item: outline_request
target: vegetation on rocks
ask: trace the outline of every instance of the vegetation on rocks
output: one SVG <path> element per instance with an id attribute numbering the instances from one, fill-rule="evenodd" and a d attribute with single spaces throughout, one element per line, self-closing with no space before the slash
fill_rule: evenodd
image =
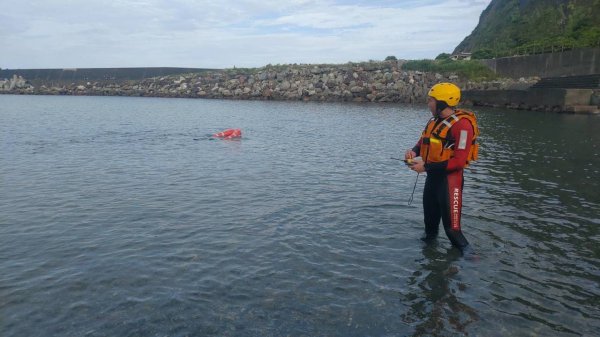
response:
<path id="1" fill-rule="evenodd" d="M 474 81 L 492 80 L 497 77 L 492 70 L 478 61 L 472 60 L 459 60 L 455 61 L 438 56 L 435 60 L 416 60 L 408 61 L 403 64 L 403 69 L 410 70 L 417 70 L 427 72 L 437 72 L 445 75 L 452 74 Z"/>

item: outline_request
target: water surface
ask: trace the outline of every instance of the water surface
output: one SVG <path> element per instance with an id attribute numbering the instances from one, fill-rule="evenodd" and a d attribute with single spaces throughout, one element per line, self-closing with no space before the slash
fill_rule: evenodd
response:
<path id="1" fill-rule="evenodd" d="M 478 259 L 464 260 L 443 236 L 434 246 L 423 246 L 418 239 L 423 231 L 421 197 L 424 178 L 419 178 L 414 204 L 407 206 L 416 175 L 389 157 L 397 157 L 414 144 L 429 116 L 425 106 L 237 101 L 106 97 L 0 96 L 0 336 L 176 336 L 199 335 L 232 336 L 465 336 L 600 336 L 600 174 L 600 117 L 494 110 L 477 110 L 482 130 L 480 160 L 466 172 L 463 224 L 465 234 L 477 251 Z M 232 126 L 244 129 L 241 141 L 212 140 L 210 134 Z"/>

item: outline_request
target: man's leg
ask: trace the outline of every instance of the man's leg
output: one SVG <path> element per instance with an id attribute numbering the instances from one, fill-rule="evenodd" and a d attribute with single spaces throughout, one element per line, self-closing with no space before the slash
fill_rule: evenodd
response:
<path id="1" fill-rule="evenodd" d="M 445 232 L 452 244 L 462 251 L 469 245 L 461 230 L 462 195 L 463 191 L 463 171 L 461 170 L 447 174 L 445 183 L 441 184 L 438 195 L 441 207 L 442 217 Z"/>
<path id="2" fill-rule="evenodd" d="M 439 187 L 439 184 L 443 182 L 440 178 L 436 179 L 428 175 L 426 179 L 423 195 L 424 222 L 425 224 L 425 235 L 422 239 L 423 241 L 428 242 L 432 241 L 437 237 L 439 230 L 439 224 L 441 217 L 440 207 L 436 191 Z"/>

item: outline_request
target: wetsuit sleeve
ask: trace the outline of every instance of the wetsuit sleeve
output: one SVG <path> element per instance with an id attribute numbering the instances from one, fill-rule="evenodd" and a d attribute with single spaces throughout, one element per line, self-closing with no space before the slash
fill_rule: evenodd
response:
<path id="1" fill-rule="evenodd" d="M 419 156 L 421 144 L 422 142 L 422 137 L 421 137 L 414 147 L 413 146 L 412 151 L 416 153 L 417 155 L 418 156 Z"/>
<path id="2" fill-rule="evenodd" d="M 451 135 L 455 139 L 454 152 L 453 157 L 448 160 L 446 171 L 462 170 L 466 165 L 473 139 L 473 128 L 471 124 L 467 119 L 464 118 L 457 122 L 456 122 L 450 130 Z"/>
<path id="3" fill-rule="evenodd" d="M 428 173 L 437 173 L 454 171 L 462 169 L 465 167 L 473 138 L 473 128 L 467 119 L 462 119 L 453 125 L 449 132 L 452 138 L 455 139 L 454 150 L 454 156 L 447 161 L 425 164 L 425 168 Z"/>

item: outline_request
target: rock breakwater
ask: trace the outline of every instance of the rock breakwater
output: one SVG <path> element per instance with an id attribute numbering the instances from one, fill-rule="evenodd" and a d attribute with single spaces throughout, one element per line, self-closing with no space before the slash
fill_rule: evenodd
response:
<path id="1" fill-rule="evenodd" d="M 36 87 L 21 77 L 0 81 L 0 92 L 19 94 L 68 95 L 140 96 L 227 99 L 324 101 L 384 102 L 423 103 L 430 87 L 436 83 L 444 81 L 454 82 L 466 90 L 502 89 L 519 81 L 507 80 L 483 83 L 466 81 L 455 74 L 444 74 L 401 70 L 402 61 L 384 61 L 377 62 L 350 63 L 341 65 L 279 65 L 248 69 L 238 68 L 170 76 L 154 77 L 141 80 L 103 81 L 70 83 L 38 82 Z"/>
<path id="2" fill-rule="evenodd" d="M 9 79 L 0 79 L 0 92 L 8 92 L 29 93 L 33 93 L 35 88 L 25 79 L 21 76 L 13 75 L 13 77 Z"/>

